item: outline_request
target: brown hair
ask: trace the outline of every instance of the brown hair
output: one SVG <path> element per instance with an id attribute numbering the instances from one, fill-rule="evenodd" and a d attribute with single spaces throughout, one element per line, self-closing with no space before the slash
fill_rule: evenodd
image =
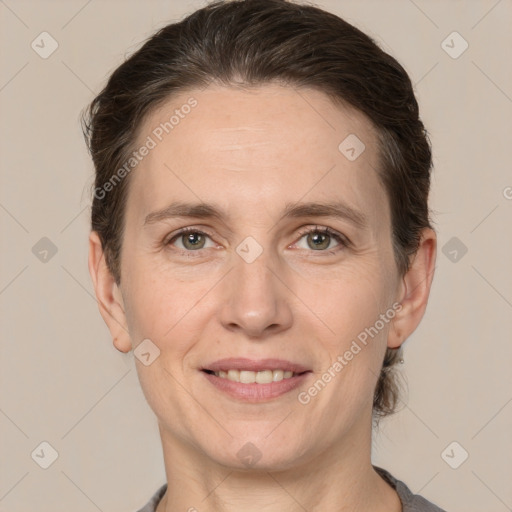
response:
<path id="1" fill-rule="evenodd" d="M 339 17 L 312 5 L 296 4 L 286 0 L 232 0 L 215 2 L 196 11 L 181 21 L 162 28 L 146 41 L 144 45 L 113 72 L 104 88 L 83 113 L 82 126 L 96 172 L 91 218 L 92 229 L 98 232 L 109 269 L 119 285 L 121 279 L 120 268 L 125 206 L 129 175 L 107 188 L 106 184 L 134 151 L 139 128 L 148 115 L 175 93 L 206 86 L 213 82 L 232 87 L 251 87 L 275 81 L 289 86 L 314 88 L 325 93 L 333 100 L 356 108 L 373 123 L 379 138 L 380 166 L 377 171 L 388 197 L 391 214 L 393 247 L 398 271 L 403 276 L 410 267 L 409 257 L 417 251 L 422 230 L 430 226 L 428 200 L 432 162 L 430 141 L 421 120 L 411 81 L 403 67 L 392 57 L 379 48 L 371 38 Z M 393 368 L 399 357 L 399 350 L 387 349 L 375 392 L 373 405 L 374 417 L 378 418 L 394 412 L 398 401 L 398 387 Z"/>

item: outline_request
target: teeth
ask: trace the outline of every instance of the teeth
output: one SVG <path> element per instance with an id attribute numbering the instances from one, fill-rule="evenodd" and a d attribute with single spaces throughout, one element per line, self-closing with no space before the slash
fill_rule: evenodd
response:
<path id="1" fill-rule="evenodd" d="M 274 382 L 281 381 L 284 377 L 284 371 L 282 370 L 274 370 L 273 373 L 273 380 Z"/>
<path id="2" fill-rule="evenodd" d="M 265 370 L 256 372 L 243 370 L 242 371 L 231 369 L 233 370 L 213 372 L 217 377 L 226 378 L 231 381 L 249 384 L 253 383 L 264 384 L 281 381 L 281 380 L 290 378 L 295 375 L 292 371 L 274 370 Z"/>

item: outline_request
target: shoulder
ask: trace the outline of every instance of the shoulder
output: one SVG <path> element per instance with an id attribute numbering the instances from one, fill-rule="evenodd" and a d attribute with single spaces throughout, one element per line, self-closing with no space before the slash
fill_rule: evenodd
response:
<path id="1" fill-rule="evenodd" d="M 146 505 L 136 512 L 155 512 L 157 506 L 160 501 L 165 493 L 168 484 L 164 484 L 157 490 Z"/>
<path id="2" fill-rule="evenodd" d="M 396 491 L 402 503 L 403 508 L 403 512 L 445 512 L 445 511 L 419 495 L 413 494 L 406 484 L 392 476 L 389 472 L 377 466 L 373 466 L 377 473 L 389 483 Z"/>

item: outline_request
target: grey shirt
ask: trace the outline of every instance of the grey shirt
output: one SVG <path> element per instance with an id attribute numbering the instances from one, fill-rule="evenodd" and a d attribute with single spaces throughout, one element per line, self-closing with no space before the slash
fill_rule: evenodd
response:
<path id="1" fill-rule="evenodd" d="M 445 511 L 418 495 L 414 495 L 406 485 L 401 481 L 396 479 L 389 473 L 385 470 L 376 466 L 373 466 L 376 471 L 395 489 L 402 503 L 402 512 L 445 512 Z M 167 488 L 167 484 L 165 484 L 159 488 L 148 503 L 141 509 L 137 512 L 155 512 L 157 506 L 164 494 Z"/>

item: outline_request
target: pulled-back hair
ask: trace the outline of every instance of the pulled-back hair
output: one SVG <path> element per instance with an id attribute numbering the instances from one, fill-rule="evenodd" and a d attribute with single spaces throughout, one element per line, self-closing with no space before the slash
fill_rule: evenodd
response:
<path id="1" fill-rule="evenodd" d="M 214 2 L 196 11 L 181 21 L 165 26 L 146 41 L 143 46 L 113 72 L 104 88 L 83 114 L 83 130 L 95 167 L 95 191 L 92 202 L 91 226 L 100 237 L 108 267 L 117 283 L 121 281 L 120 265 L 126 201 L 130 178 L 129 174 L 106 192 L 104 186 L 130 157 L 135 148 L 139 129 L 147 117 L 175 94 L 216 83 L 230 87 L 255 87 L 273 82 L 291 86 L 313 88 L 327 94 L 334 102 L 351 106 L 364 114 L 372 124 L 378 136 L 380 164 L 376 172 L 386 192 L 391 214 L 392 241 L 397 268 L 401 277 L 409 270 L 410 258 L 418 250 L 422 229 L 430 227 L 428 199 L 432 161 L 430 143 L 419 113 L 411 81 L 403 67 L 364 33 L 339 17 L 312 5 L 298 4 L 285 0 L 230 0 Z M 373 411 L 376 418 L 395 412 L 399 394 L 394 366 L 399 358 L 399 350 L 387 348 L 374 396 Z"/>

